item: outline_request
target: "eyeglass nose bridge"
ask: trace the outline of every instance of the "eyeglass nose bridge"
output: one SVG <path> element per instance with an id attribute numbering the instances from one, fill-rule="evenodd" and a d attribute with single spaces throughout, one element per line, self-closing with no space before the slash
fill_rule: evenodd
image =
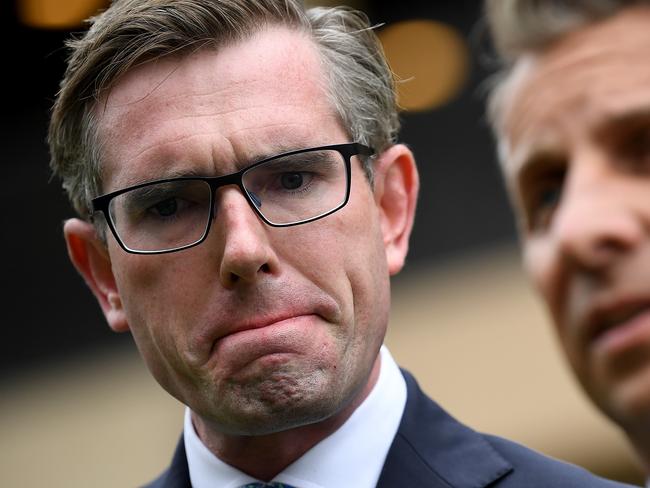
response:
<path id="1" fill-rule="evenodd" d="M 252 209 L 258 218 L 260 218 L 263 222 L 268 223 L 259 209 L 261 202 L 256 195 L 246 190 L 243 183 L 243 176 L 247 170 L 246 168 L 238 172 L 222 176 L 212 178 L 207 181 L 210 187 L 211 193 L 211 202 L 208 226 L 205 232 L 205 238 L 210 231 L 210 227 L 217 216 L 216 206 L 219 189 L 227 186 L 236 186 L 242 194 L 244 198 Z"/>

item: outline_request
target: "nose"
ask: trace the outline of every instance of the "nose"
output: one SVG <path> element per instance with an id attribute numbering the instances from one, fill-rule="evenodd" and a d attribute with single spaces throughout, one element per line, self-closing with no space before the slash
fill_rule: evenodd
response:
<path id="1" fill-rule="evenodd" d="M 592 174 L 571 175 L 567 182 L 562 199 L 557 209 L 553 227 L 561 254 L 576 265 L 586 269 L 597 269 L 606 267 L 638 246 L 643 238 L 644 226 L 642 218 L 634 204 L 634 189 L 630 189 L 623 176 L 610 173 L 597 176 Z"/>
<path id="2" fill-rule="evenodd" d="M 240 191 L 232 186 L 221 190 L 217 197 L 215 226 L 221 247 L 219 269 L 219 277 L 223 286 L 230 289 L 241 284 L 252 283 L 266 276 L 276 273 L 278 269 L 278 259 L 269 240 L 268 227 L 256 215 Z"/>

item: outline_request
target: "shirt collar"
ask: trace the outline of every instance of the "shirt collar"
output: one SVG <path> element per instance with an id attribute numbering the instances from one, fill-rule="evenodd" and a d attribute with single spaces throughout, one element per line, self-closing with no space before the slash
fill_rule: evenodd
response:
<path id="1" fill-rule="evenodd" d="M 326 488 L 342 486 L 353 486 L 357 488 L 371 488 L 376 486 L 386 457 L 400 423 L 406 401 L 406 385 L 397 365 L 386 347 L 381 346 L 381 364 L 379 378 L 371 393 L 340 428 L 317 444 L 275 477 L 274 481 L 283 482 L 299 488 Z M 196 488 L 210 488 L 216 486 L 227 488 L 234 488 L 257 480 L 218 459 L 200 440 L 192 425 L 190 408 L 185 410 L 184 441 L 192 486 Z"/>

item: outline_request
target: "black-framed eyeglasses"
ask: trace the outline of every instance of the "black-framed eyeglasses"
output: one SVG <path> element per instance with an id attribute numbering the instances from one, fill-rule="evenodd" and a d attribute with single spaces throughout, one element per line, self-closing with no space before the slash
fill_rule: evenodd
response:
<path id="1" fill-rule="evenodd" d="M 114 237 L 126 252 L 140 254 L 157 254 L 177 251 L 197 245 L 205 240 L 218 210 L 215 206 L 217 189 L 227 185 L 237 185 L 257 215 L 268 225 L 278 227 L 292 226 L 314 221 L 331 214 L 345 206 L 349 199 L 351 176 L 351 157 L 357 155 L 371 156 L 374 152 L 368 147 L 357 142 L 316 147 L 283 153 L 254 163 L 239 171 L 228 175 L 207 177 L 191 176 L 157 180 L 132 186 L 94 198 L 92 202 L 93 213 L 102 212 Z"/>

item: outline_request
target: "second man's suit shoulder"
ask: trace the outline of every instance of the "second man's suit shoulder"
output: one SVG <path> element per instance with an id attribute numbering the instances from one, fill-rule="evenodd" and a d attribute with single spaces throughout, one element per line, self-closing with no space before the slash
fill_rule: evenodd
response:
<path id="1" fill-rule="evenodd" d="M 585 469 L 545 455 L 509 440 L 494 435 L 484 434 L 483 436 L 488 443 L 513 465 L 514 469 L 511 477 L 506 477 L 503 481 L 503 487 L 550 488 L 548 487 L 575 488 L 589 487 L 598 488 L 629 488 L 633 486 L 597 476 Z"/>

